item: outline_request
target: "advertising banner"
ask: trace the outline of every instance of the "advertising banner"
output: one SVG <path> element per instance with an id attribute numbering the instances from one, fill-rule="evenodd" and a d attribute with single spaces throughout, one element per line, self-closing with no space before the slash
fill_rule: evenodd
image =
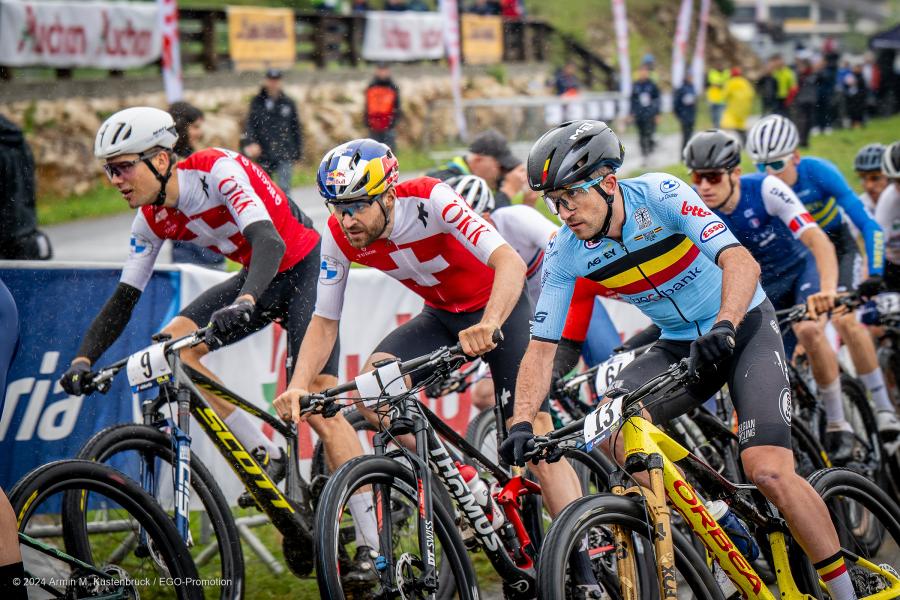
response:
<path id="1" fill-rule="evenodd" d="M 286 8 L 269 8 L 242 6 L 229 6 L 227 9 L 229 54 L 237 70 L 259 70 L 273 67 L 288 68 L 295 62 L 296 54 L 295 25 L 295 16 L 293 10 Z"/>
<path id="2" fill-rule="evenodd" d="M 691 16 L 693 8 L 693 0 L 682 0 L 677 22 L 673 46 L 672 57 L 672 73 L 671 77 L 673 89 L 677 89 L 683 83 L 685 68 L 688 40 L 690 33 Z"/>
<path id="3" fill-rule="evenodd" d="M 631 71 L 629 53 L 628 30 L 625 0 L 612 0 L 612 9 L 616 36 L 617 58 L 619 65 L 619 83 L 622 96 L 619 111 L 621 115 L 627 115 L 629 111 L 629 101 L 631 94 L 632 86 Z"/>
<path id="4" fill-rule="evenodd" d="M 440 12 L 412 12 L 368 11 L 366 15 L 366 24 L 363 43 L 362 56 L 367 61 L 408 61 L 432 59 L 441 59 L 444 55 L 444 22 Z"/>
<path id="5" fill-rule="evenodd" d="M 0 63 L 10 66 L 29 66 L 36 65 L 63 68 L 86 67 L 122 69 L 150 64 L 161 57 L 161 37 L 159 32 L 158 9 L 156 4 L 131 2 L 62 2 L 50 1 L 24 2 L 17 0 L 1 0 L 0 5 Z"/>
<path id="6" fill-rule="evenodd" d="M 710 0 L 701 0 L 701 4 L 697 35 L 691 67 L 691 71 L 693 78 L 693 83 L 698 94 L 702 93 L 705 86 L 705 79 L 704 75 L 705 67 L 705 47 L 707 34 L 710 5 Z"/>
<path id="7" fill-rule="evenodd" d="M 183 99 L 183 78 L 180 48 L 180 39 L 178 25 L 178 12 L 176 0 L 156 0 L 159 8 L 159 25 L 162 37 L 162 72 L 165 91 L 168 103 L 173 103 Z"/>
<path id="8" fill-rule="evenodd" d="M 503 22 L 500 16 L 485 16 L 470 14 L 464 14 L 461 19 L 462 45 L 462 52 L 465 63 L 470 65 L 481 64 L 496 64 L 501 62 L 503 58 Z"/>

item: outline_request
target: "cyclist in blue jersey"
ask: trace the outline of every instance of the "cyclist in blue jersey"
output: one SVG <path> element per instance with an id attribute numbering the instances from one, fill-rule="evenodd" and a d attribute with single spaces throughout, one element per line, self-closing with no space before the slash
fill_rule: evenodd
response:
<path id="1" fill-rule="evenodd" d="M 27 589 L 24 583 L 25 573 L 19 548 L 16 516 L 4 492 L 0 488 L 0 597 L 12 600 L 27 600 Z M 5 284 L 0 279 L 0 414 L 2 414 L 3 402 L 6 395 L 6 382 L 8 370 L 17 344 L 19 329 L 17 308 L 14 300 Z"/>
<path id="2" fill-rule="evenodd" d="M 790 186 L 834 244 L 839 264 L 839 291 L 856 289 L 862 297 L 872 296 L 882 289 L 884 264 L 884 236 L 881 228 L 865 208 L 836 167 L 826 160 L 815 157 L 801 157 L 797 149 L 799 138 L 795 125 L 788 119 L 780 115 L 770 115 L 755 123 L 748 136 L 747 150 L 760 171 L 776 176 Z M 882 371 L 878 364 L 874 343 L 868 332 L 852 312 L 833 318 L 832 322 L 848 348 L 859 378 L 866 387 L 878 409 L 877 422 L 879 431 L 895 435 L 900 434 L 900 423 L 891 407 Z M 860 279 L 861 263 L 857 244 L 845 221 L 845 214 L 863 234 L 868 262 L 868 278 L 855 286 Z"/>
<path id="3" fill-rule="evenodd" d="M 542 191 L 548 207 L 566 223 L 547 252 L 531 340 L 521 364 L 516 387 L 517 398 L 508 439 L 499 448 L 503 458 L 518 465 L 533 444 L 532 421 L 549 387 L 552 360 L 576 279 L 581 276 L 597 281 L 640 309 L 661 329 L 661 338 L 649 350 L 622 369 L 602 402 L 631 391 L 679 360 L 690 357 L 691 370 L 702 376 L 681 395 L 649 405 L 650 416 L 659 423 L 706 401 L 720 386 L 727 383 L 739 418 L 741 460 L 747 476 L 776 505 L 809 557 L 822 568 L 844 560 L 824 503 L 805 479 L 795 473 L 790 439 L 791 399 L 781 338 L 774 321 L 774 310 L 759 283 L 760 267 L 719 218 L 709 211 L 691 187 L 671 175 L 654 173 L 619 181 L 615 174 L 625 153 L 619 141 L 607 124 L 596 121 L 567 122 L 545 133 L 532 147 L 527 164 L 529 183 L 535 191 Z M 833 600 L 856 598 L 847 572 L 827 582 Z"/>
<path id="4" fill-rule="evenodd" d="M 709 209 L 715 212 L 761 265 L 761 285 L 777 311 L 805 302 L 812 317 L 832 310 L 836 296 L 838 268 L 833 245 L 789 187 L 777 177 L 759 173 L 741 175 L 741 147 L 738 141 L 721 130 L 712 130 L 695 134 L 684 150 L 684 162 L 690 170 L 695 189 Z M 827 421 L 825 444 L 833 463 L 843 464 L 851 459 L 855 437 L 844 415 L 837 356 L 824 333 L 824 322 L 805 321 L 795 325 L 793 330 L 808 353 L 814 378 L 826 409 Z M 792 340 L 785 354 L 791 357 Z"/>

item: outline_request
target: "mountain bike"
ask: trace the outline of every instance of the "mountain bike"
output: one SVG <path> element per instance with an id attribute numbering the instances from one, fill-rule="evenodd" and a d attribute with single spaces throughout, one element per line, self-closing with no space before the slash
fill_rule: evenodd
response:
<path id="1" fill-rule="evenodd" d="M 168 514 L 139 485 L 109 466 L 81 460 L 63 460 L 41 466 L 26 474 L 11 490 L 9 498 L 17 517 L 20 544 L 25 571 L 25 584 L 33 590 L 40 588 L 46 596 L 71 599 L 98 598 L 129 600 L 140 597 L 194 600 L 203 598 L 202 584 L 190 554 Z M 69 520 L 59 510 L 70 500 L 84 505 L 87 519 Z"/>
<path id="2" fill-rule="evenodd" d="M 79 457 L 104 462 L 137 457 L 140 486 L 155 497 L 171 497 L 178 531 L 197 557 L 208 559 L 211 553 L 216 558 L 208 563 L 206 575 L 216 575 L 218 594 L 223 600 L 242 597 L 244 589 L 242 552 L 240 540 L 229 505 L 210 471 L 191 451 L 190 416 L 194 417 L 251 495 L 256 504 L 283 536 L 282 549 L 286 565 L 298 578 L 310 575 L 313 566 L 312 537 L 313 504 L 309 485 L 300 472 L 296 457 L 297 437 L 296 427 L 269 414 L 182 362 L 179 351 L 204 342 L 204 328 L 175 341 L 160 335 L 154 337 L 155 344 L 95 372 L 90 378 L 91 390 L 107 392 L 115 375 L 125 368 L 133 389 L 145 390 L 158 386 L 159 395 L 142 402 L 143 423 L 115 425 L 99 432 L 85 444 Z M 253 456 L 240 442 L 206 401 L 204 393 L 211 394 L 262 420 L 285 438 L 284 450 L 287 468 L 283 493 Z M 192 490 L 196 494 L 212 528 L 213 540 L 210 544 L 198 545 L 202 523 L 196 507 L 191 507 Z M 71 518 L 80 518 L 78 505 L 67 507 Z"/>
<path id="3" fill-rule="evenodd" d="M 418 392 L 467 361 L 458 346 L 440 348 L 429 355 L 403 362 L 393 360 L 377 363 L 375 370 L 360 376 L 351 382 L 302 399 L 304 412 L 323 413 L 340 409 L 341 395 L 357 389 L 361 397 L 351 401 L 369 403 L 380 414 L 391 418 L 375 437 L 375 455 L 358 457 L 344 464 L 329 479 L 323 491 L 316 514 L 316 561 L 318 581 L 323 598 L 343 598 L 358 591 L 341 581 L 341 557 L 352 556 L 351 541 L 340 533 L 349 527 L 348 500 L 357 493 L 371 493 L 378 535 L 378 554 L 375 560 L 379 580 L 364 594 L 378 598 L 431 598 L 445 591 L 438 580 L 438 572 L 451 574 L 456 598 L 478 598 L 478 586 L 460 529 L 469 538 L 469 547 L 481 549 L 503 581 L 504 594 L 513 598 L 533 598 L 536 593 L 534 563 L 537 553 L 537 541 L 530 536 L 528 522 L 540 518 L 529 501 L 541 494 L 539 485 L 520 475 L 513 475 L 470 444 L 415 398 Z M 478 500 L 460 472 L 462 459 L 456 460 L 447 449 L 451 444 L 467 459 L 477 463 L 498 483 Z M 593 469 L 602 469 L 591 454 L 576 450 L 559 455 Z M 391 520 L 397 505 L 407 505 L 416 518 L 400 524 Z M 408 389 L 403 376 L 415 372 L 430 373 L 424 381 Z M 415 436 L 415 449 L 408 449 L 396 441 L 398 436 L 408 434 Z M 457 518 L 440 499 L 447 493 L 459 511 Z"/>
<path id="4" fill-rule="evenodd" d="M 602 406 L 581 421 L 536 439 L 535 448 L 525 459 L 539 459 L 555 455 L 564 447 L 592 447 L 610 437 L 623 436 L 626 460 L 611 478 L 612 493 L 589 496 L 570 504 L 553 523 L 542 548 L 539 563 L 539 586 L 542 598 L 565 599 L 569 589 L 568 561 L 573 552 L 587 550 L 597 573 L 612 573 L 617 586 L 605 589 L 614 597 L 641 598 L 656 592 L 663 598 L 681 597 L 678 590 L 687 587 L 694 598 L 723 598 L 722 588 L 712 578 L 706 562 L 683 537 L 673 534 L 669 503 L 678 511 L 710 558 L 716 561 L 738 593 L 745 598 L 774 600 L 774 595 L 723 527 L 712 516 L 691 481 L 699 482 L 703 500 L 722 500 L 745 523 L 760 546 L 767 546 L 774 565 L 781 599 L 819 599 L 823 585 L 775 507 L 752 485 L 731 483 L 643 417 L 641 401 L 651 396 L 664 397 L 689 379 L 686 359 L 636 389 Z M 893 567 L 900 562 L 900 509 L 882 489 L 859 474 L 845 469 L 827 469 L 815 472 L 808 480 L 824 499 L 838 532 L 844 554 L 860 598 L 882 599 L 900 597 L 900 579 Z M 885 531 L 885 542 L 875 549 L 860 547 L 844 510 L 849 499 L 877 519 Z M 649 475 L 649 489 L 633 481 L 632 474 L 646 471 Z M 648 561 L 656 567 L 650 574 L 645 567 Z"/>

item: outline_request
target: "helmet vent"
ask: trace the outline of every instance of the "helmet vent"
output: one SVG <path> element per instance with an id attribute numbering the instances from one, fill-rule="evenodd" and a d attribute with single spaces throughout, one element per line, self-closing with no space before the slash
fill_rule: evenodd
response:
<path id="1" fill-rule="evenodd" d="M 120 123 L 113 136 L 111 143 L 114 144 L 118 143 L 119 141 L 123 141 L 129 138 L 131 133 L 131 128 L 125 123 Z"/>

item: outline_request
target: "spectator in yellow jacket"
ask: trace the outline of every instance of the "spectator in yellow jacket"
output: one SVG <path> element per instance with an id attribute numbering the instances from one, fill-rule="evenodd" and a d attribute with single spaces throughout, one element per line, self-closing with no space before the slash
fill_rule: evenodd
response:
<path id="1" fill-rule="evenodd" d="M 707 79 L 706 98 L 709 105 L 712 124 L 714 129 L 720 129 L 722 116 L 725 107 L 723 96 L 723 86 L 728 78 L 728 71 L 713 69 L 708 70 Z"/>
<path id="2" fill-rule="evenodd" d="M 725 109 L 720 128 L 734 130 L 739 134 L 742 144 L 746 141 L 747 119 L 751 112 L 755 95 L 753 85 L 743 76 L 739 67 L 734 67 L 731 71 L 731 76 L 723 87 L 723 97 L 725 104 Z"/>

